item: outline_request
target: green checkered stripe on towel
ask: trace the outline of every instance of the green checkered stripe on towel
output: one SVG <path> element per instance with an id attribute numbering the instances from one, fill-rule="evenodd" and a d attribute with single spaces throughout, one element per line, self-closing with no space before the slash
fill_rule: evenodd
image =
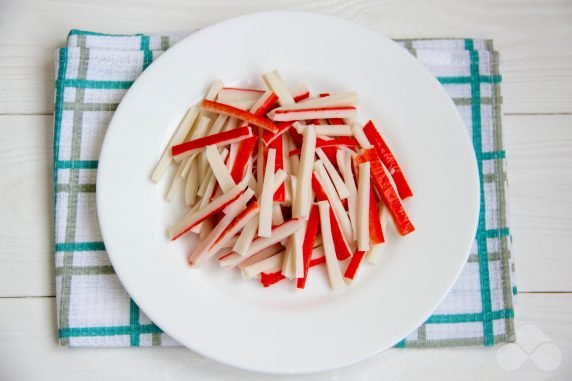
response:
<path id="1" fill-rule="evenodd" d="M 129 297 L 114 273 L 101 238 L 96 212 L 95 183 L 100 148 L 108 124 L 123 95 L 142 71 L 165 50 L 184 37 L 186 33 L 162 35 L 110 35 L 74 30 L 68 36 L 67 47 L 58 50 L 56 61 L 56 89 L 54 135 L 55 231 L 56 293 L 59 338 L 62 345 L 77 346 L 127 346 L 178 345 L 153 324 Z M 505 155 L 502 139 L 500 82 L 498 57 L 490 41 L 453 39 L 397 40 L 401 45 L 417 57 L 441 82 L 456 104 L 473 139 L 481 181 L 481 211 L 477 233 L 468 262 L 451 292 L 427 321 L 396 346 L 401 347 L 423 347 L 487 345 L 514 340 L 512 299 L 516 289 L 512 281 L 512 262 L 506 200 L 507 188 Z"/>

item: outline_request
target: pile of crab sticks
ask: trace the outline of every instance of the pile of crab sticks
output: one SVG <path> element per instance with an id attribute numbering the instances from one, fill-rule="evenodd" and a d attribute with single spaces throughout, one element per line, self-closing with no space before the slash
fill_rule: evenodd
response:
<path id="1" fill-rule="evenodd" d="M 383 225 L 388 213 L 399 235 L 407 235 L 415 230 L 401 202 L 413 194 L 395 157 L 371 120 L 363 125 L 358 123 L 357 94 L 353 92 L 312 96 L 306 84 L 288 88 L 276 70 L 262 75 L 268 90 L 227 87 L 220 81 L 215 82 L 201 101 L 189 109 L 176 130 L 152 174 L 152 181 L 158 182 L 172 163 L 178 166 L 166 196 L 169 201 L 178 189 L 182 189 L 188 212 L 167 230 L 172 241 L 186 234 L 197 234 L 201 238 L 189 253 L 188 262 L 191 267 L 197 267 L 214 257 L 223 269 L 239 268 L 245 279 L 258 279 L 265 288 L 286 279 L 295 281 L 297 288 L 305 288 L 310 267 L 325 264 L 331 288 L 340 288 L 353 280 L 362 261 L 376 262 L 380 251 L 372 248 L 384 242 Z"/>

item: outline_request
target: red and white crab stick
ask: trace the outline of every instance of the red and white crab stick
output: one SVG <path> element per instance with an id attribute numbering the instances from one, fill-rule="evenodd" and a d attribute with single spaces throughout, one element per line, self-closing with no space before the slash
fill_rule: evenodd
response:
<path id="1" fill-rule="evenodd" d="M 239 119 L 254 125 L 268 130 L 273 132 L 277 132 L 278 130 L 274 123 L 270 120 L 266 118 L 256 115 L 252 113 L 230 105 L 208 100 L 205 99 L 201 104 L 201 109 L 219 114 L 222 114 Z"/>
<path id="2" fill-rule="evenodd" d="M 331 118 L 353 118 L 357 117 L 357 108 L 352 106 L 339 106 L 335 107 L 311 107 L 298 109 L 284 110 L 277 109 L 272 111 L 267 115 L 274 121 L 281 122 L 305 120 L 311 120 Z"/>
<path id="3" fill-rule="evenodd" d="M 184 200 L 190 211 L 167 231 L 173 240 L 190 231 L 198 234 L 200 241 L 189 253 L 189 266 L 197 267 L 216 256 L 221 267 L 230 269 L 238 266 L 244 278 L 259 278 L 264 288 L 285 279 L 296 280 L 296 288 L 305 288 L 311 267 L 325 263 L 330 284 L 336 290 L 353 280 L 364 259 L 371 263 L 382 254 L 375 246 L 385 241 L 381 220 L 382 211 L 388 210 L 400 235 L 406 235 L 415 229 L 400 200 L 413 195 L 396 158 L 371 120 L 363 126 L 356 122 L 358 97 L 355 92 L 311 94 L 305 83 L 289 88 L 276 70 L 262 75 L 267 88 L 255 89 L 224 86 L 221 81 L 215 82 L 201 102 L 190 108 L 175 132 L 152 174 L 152 181 L 158 181 L 172 161 L 178 162 L 178 167 L 168 193 L 171 198 L 180 186 L 184 186 Z"/>
<path id="4" fill-rule="evenodd" d="M 214 255 L 222 245 L 217 247 L 213 247 L 217 241 L 238 216 L 242 212 L 247 209 L 243 206 L 253 197 L 254 193 L 251 189 L 248 189 L 232 203 L 226 207 L 227 212 L 224 217 L 220 220 L 209 234 L 201 240 L 201 241 L 195 248 L 188 259 L 189 265 L 193 266 L 197 266 Z M 251 216 L 254 214 L 249 214 L 247 215 Z M 257 209 L 254 207 L 250 209 Z"/>
<path id="5" fill-rule="evenodd" d="M 334 244 L 330 230 L 330 204 L 326 201 L 320 201 L 318 204 L 323 244 L 329 280 L 332 288 L 337 289 L 345 286 L 345 284 L 336 255 Z"/>
<path id="6" fill-rule="evenodd" d="M 171 150 L 174 158 L 178 161 L 190 156 L 194 153 L 204 150 L 207 146 L 212 145 L 218 147 L 231 144 L 236 143 L 248 138 L 253 137 L 252 129 L 249 127 L 234 129 L 235 130 L 226 131 L 196 139 L 173 146 Z"/>

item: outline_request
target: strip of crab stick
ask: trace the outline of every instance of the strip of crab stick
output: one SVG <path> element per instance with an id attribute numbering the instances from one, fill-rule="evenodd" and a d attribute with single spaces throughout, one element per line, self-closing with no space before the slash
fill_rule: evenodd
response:
<path id="1" fill-rule="evenodd" d="M 292 138 L 288 135 L 284 135 L 285 147 L 286 148 L 284 153 L 285 157 L 289 158 L 289 174 L 297 174 L 299 170 L 299 157 L 296 155 L 289 155 L 289 152 L 293 150 L 297 149 L 296 145 Z"/>
<path id="2" fill-rule="evenodd" d="M 282 106 L 295 104 L 295 100 L 290 91 L 286 86 L 279 73 L 277 70 L 273 70 L 273 71 L 263 74 L 263 79 L 267 86 L 275 93 L 278 98 L 278 103 Z"/>
<path id="3" fill-rule="evenodd" d="M 286 278 L 280 271 L 276 271 L 278 272 L 268 273 L 262 272 L 261 274 L 260 281 L 263 286 L 264 287 L 268 287 L 279 282 L 280 281 L 286 279 Z"/>
<path id="4" fill-rule="evenodd" d="M 275 172 L 274 177 L 274 182 L 273 189 L 274 195 L 283 184 L 284 186 L 285 181 L 288 177 L 288 174 L 282 169 L 280 169 Z"/>
<path id="5" fill-rule="evenodd" d="M 183 168 L 180 174 L 181 177 L 183 178 L 187 177 L 189 171 L 194 161 L 196 155 L 193 155 L 189 157 L 180 162 L 183 164 Z"/>
<path id="6" fill-rule="evenodd" d="M 260 209 L 258 235 L 260 237 L 270 237 L 272 228 L 272 210 L 274 177 L 275 167 L 276 149 L 269 149 L 268 151 L 264 175 L 264 180 L 261 194 L 260 195 Z"/>
<path id="7" fill-rule="evenodd" d="M 245 188 L 244 184 L 239 184 L 230 191 L 221 195 L 208 204 L 204 208 L 194 211 L 192 210 L 178 222 L 169 229 L 169 236 L 173 241 L 188 231 L 194 226 L 200 223 L 221 210 L 238 198 L 242 193 Z"/>
<path id="8" fill-rule="evenodd" d="M 336 254 L 334 243 L 330 229 L 330 204 L 326 201 L 319 201 L 318 204 L 319 211 L 321 232 L 322 232 L 323 245 L 325 256 L 328 275 L 331 287 L 335 289 L 341 288 L 345 285 Z"/>
<path id="9" fill-rule="evenodd" d="M 373 189 L 373 185 L 370 184 L 370 192 L 369 213 L 369 234 L 371 242 L 375 245 L 376 244 L 383 243 L 384 241 L 383 229 L 381 223 L 381 218 L 376 203 Z"/>
<path id="10" fill-rule="evenodd" d="M 291 121 L 289 122 L 285 122 L 276 124 L 278 131 L 274 133 L 267 130 L 263 131 L 262 139 L 264 142 L 266 146 L 267 146 L 271 145 L 274 141 L 280 137 L 292 127 L 297 122 Z"/>
<path id="11" fill-rule="evenodd" d="M 172 161 L 172 157 L 170 153 L 172 146 L 182 143 L 188 132 L 192 127 L 199 113 L 199 107 L 195 105 L 188 109 L 188 110 L 176 129 L 155 168 L 151 176 L 151 180 L 156 183 L 160 180 L 168 167 Z"/>
<path id="12" fill-rule="evenodd" d="M 294 205 L 294 201 L 296 198 L 296 191 L 298 188 L 298 179 L 296 176 L 292 175 L 291 174 L 289 178 L 288 176 L 288 181 L 290 184 L 290 193 L 292 196 L 292 206 Z"/>
<path id="13" fill-rule="evenodd" d="M 195 166 L 191 166 L 190 170 L 187 176 L 185 192 L 185 201 L 188 206 L 193 206 L 196 202 L 197 196 L 197 192 L 199 184 L 198 168 L 195 164 Z"/>
<path id="14" fill-rule="evenodd" d="M 364 162 L 359 165 L 358 187 L 357 208 L 357 227 L 358 235 L 357 233 L 358 250 L 365 252 L 369 251 L 370 237 L 369 217 L 370 207 L 370 162 Z"/>
<path id="15" fill-rule="evenodd" d="M 280 111 L 296 110 L 310 108 L 319 108 L 350 107 L 355 107 L 358 101 L 358 96 L 356 92 L 350 92 L 348 93 L 333 94 L 327 96 L 303 100 L 294 104 L 283 105 L 275 110 Z M 319 117 L 314 119 L 320 119 Z"/>
<path id="16" fill-rule="evenodd" d="M 250 246 L 258 230 L 259 219 L 257 214 L 253 219 L 251 219 L 243 229 L 240 234 L 233 248 L 234 252 L 243 257 L 247 254 Z"/>
<path id="17" fill-rule="evenodd" d="M 297 288 L 303 289 L 305 286 L 308 274 L 312 253 L 314 246 L 315 241 L 319 226 L 319 210 L 318 205 L 314 204 L 311 209 L 305 233 L 303 244 L 303 276 L 297 279 Z"/>
<path id="18" fill-rule="evenodd" d="M 227 242 L 250 221 L 253 217 L 257 215 L 259 211 L 259 207 L 257 202 L 251 203 L 248 207 L 244 208 L 244 204 L 254 195 L 254 191 L 247 189 L 233 204 L 229 205 L 237 204 L 237 208 L 231 208 L 231 211 L 221 219 L 208 237 L 204 240 L 200 242 L 189 258 L 189 264 L 197 266 L 213 257 L 219 250 L 225 247 Z"/>
<path id="19" fill-rule="evenodd" d="M 281 122 L 318 119 L 331 118 L 351 118 L 357 116 L 357 108 L 350 106 L 341 106 L 337 107 L 312 107 L 288 110 L 275 109 L 268 113 L 269 118 L 276 122 Z"/>
<path id="20" fill-rule="evenodd" d="M 228 170 L 218 150 L 215 146 L 207 146 L 205 151 L 205 155 L 208 161 L 212 171 L 219 185 L 223 192 L 227 192 L 233 188 L 236 184 Z"/>
<path id="21" fill-rule="evenodd" d="M 331 205 L 337 220 L 339 223 L 344 236 L 347 242 L 352 242 L 352 234 L 351 223 L 340 199 L 337 194 L 334 186 L 328 176 L 321 160 L 315 161 L 314 168 L 317 173 L 317 178 L 321 184 L 327 196 L 327 199 Z"/>
<path id="22" fill-rule="evenodd" d="M 316 148 L 335 147 L 347 146 L 348 147 L 359 147 L 360 145 L 357 140 L 353 137 L 338 137 L 338 138 L 327 140 L 321 139 L 317 140 L 316 144 Z M 298 155 L 301 153 L 301 149 L 297 149 L 289 151 L 289 156 Z"/>
<path id="23" fill-rule="evenodd" d="M 262 132 L 260 129 L 258 132 L 257 156 L 256 163 L 256 178 L 258 186 L 257 191 L 257 198 L 261 198 L 260 197 L 262 190 L 264 175 L 266 150 L 264 146 L 261 141 Z"/>
<path id="24" fill-rule="evenodd" d="M 283 276 L 289 279 L 294 278 L 295 270 L 294 265 L 295 267 L 295 254 L 293 248 L 296 243 L 293 237 L 290 237 L 287 242 L 285 253 L 281 270 Z"/>
<path id="25" fill-rule="evenodd" d="M 304 221 L 304 226 L 302 227 L 291 236 L 291 242 L 292 246 L 291 251 L 291 258 L 292 262 L 291 273 L 289 273 L 287 277 L 290 279 L 303 277 L 304 271 L 303 248 L 306 221 Z"/>
<path id="26" fill-rule="evenodd" d="M 235 107 L 231 105 L 207 100 L 206 99 L 201 102 L 201 109 L 215 113 L 227 115 L 244 121 L 254 125 L 271 131 L 275 133 L 278 130 L 275 124 L 270 120 L 261 116 L 256 115 L 248 111 Z"/>
<path id="27" fill-rule="evenodd" d="M 352 164 L 351 153 L 347 153 L 342 150 L 338 150 L 336 154 L 337 158 L 338 168 L 340 168 L 347 190 L 348 188 L 349 195 L 347 200 L 348 204 L 348 213 L 352 229 L 352 236 L 354 240 L 357 240 L 357 190 L 351 166 Z"/>
<path id="28" fill-rule="evenodd" d="M 378 219 L 382 228 L 381 230 L 385 230 L 387 227 L 389 218 L 386 206 L 385 208 L 381 202 L 379 208 L 379 212 Z M 380 259 L 382 257 L 383 251 L 378 249 L 375 251 L 372 247 L 366 254 L 366 261 L 373 264 L 377 263 Z M 377 211 L 377 206 L 376 209 Z"/>
<path id="29" fill-rule="evenodd" d="M 250 265 L 242 267 L 242 274 L 244 279 L 250 279 L 258 275 L 263 272 L 277 268 L 282 266 L 283 259 L 284 255 L 284 250 L 270 257 Z"/>
<path id="30" fill-rule="evenodd" d="M 361 156 L 371 163 L 371 177 L 377 190 L 389 212 L 399 233 L 402 235 L 406 235 L 414 231 L 415 227 L 410 220 L 404 208 L 400 199 L 383 167 L 383 165 L 377 154 L 375 148 L 364 149 Z"/>
<path id="31" fill-rule="evenodd" d="M 352 123 L 351 126 L 353 134 L 358 143 L 361 148 L 366 149 L 372 147 L 372 146 L 367 137 L 364 133 L 363 129 L 359 123 Z"/>
<path id="32" fill-rule="evenodd" d="M 218 147 L 231 144 L 236 143 L 253 136 L 252 129 L 249 127 L 246 127 L 218 133 L 218 134 L 211 135 L 189 141 L 172 147 L 172 154 L 176 161 L 179 161 L 192 155 L 193 153 L 202 151 L 207 145 L 214 145 Z"/>
<path id="33" fill-rule="evenodd" d="M 357 270 L 362 262 L 366 252 L 364 251 L 356 250 L 353 255 L 344 273 L 344 278 L 349 281 L 353 280 L 357 271 Z"/>
<path id="34" fill-rule="evenodd" d="M 180 162 L 176 172 L 174 175 L 171 183 L 166 194 L 165 198 L 167 201 L 171 201 L 182 180 L 181 174 L 186 163 L 182 162 Z"/>
<path id="35" fill-rule="evenodd" d="M 241 269 L 247 266 L 249 266 L 274 255 L 277 253 L 284 251 L 284 247 L 279 243 L 277 243 L 266 248 L 246 259 L 245 259 L 238 264 L 238 267 Z M 221 257 L 220 259 L 225 259 Z"/>
<path id="36" fill-rule="evenodd" d="M 323 164 L 335 188 L 338 195 L 341 200 L 347 199 L 349 195 L 349 191 L 346 186 L 340 175 L 336 169 L 325 154 L 322 149 L 317 149 L 316 154 Z"/>
<path id="37" fill-rule="evenodd" d="M 217 101 L 224 103 L 228 103 L 247 100 L 250 101 L 256 101 L 264 94 L 264 90 L 249 89 L 245 88 L 229 87 L 223 87 L 219 93 L 217 99 Z"/>
<path id="38" fill-rule="evenodd" d="M 293 98 L 294 102 L 299 102 L 310 97 L 310 93 L 309 89 L 307 85 L 303 83 L 301 83 L 289 89 L 290 94 Z"/>
<path id="39" fill-rule="evenodd" d="M 315 125 L 317 136 L 353 136 L 353 131 L 350 125 Z"/>
<path id="40" fill-rule="evenodd" d="M 201 241 L 210 234 L 210 233 L 213 229 L 215 225 L 215 221 L 214 223 L 213 218 L 212 216 L 201 223 L 201 228 L 199 232 L 199 238 Z"/>
<path id="41" fill-rule="evenodd" d="M 214 176 L 210 170 L 205 174 L 202 174 L 203 178 L 197 191 L 197 195 L 201 198 L 203 198 L 207 188 L 211 181 L 211 180 Z M 199 174 L 201 173 L 200 170 L 196 164 L 197 170 L 198 168 L 199 170 Z"/>
<path id="42" fill-rule="evenodd" d="M 288 156 L 289 146 L 289 139 L 288 135 L 283 135 L 282 139 L 283 147 L 283 155 L 284 169 L 287 176 L 292 173 L 292 169 L 291 160 Z M 285 196 L 284 201 L 282 204 L 289 207 L 291 206 L 291 200 L 292 200 L 290 188 L 290 183 L 287 177 L 284 182 L 285 187 Z"/>
<path id="43" fill-rule="evenodd" d="M 278 96 L 274 92 L 270 91 L 266 91 L 251 108 L 250 112 L 257 116 L 264 116 L 278 101 Z"/>
<path id="44" fill-rule="evenodd" d="M 383 164 L 384 164 L 395 183 L 399 196 L 404 199 L 413 195 L 413 193 L 395 157 L 385 141 L 371 120 L 370 119 L 363 128 L 364 133 L 375 148 Z"/>
<path id="45" fill-rule="evenodd" d="M 344 260 L 351 256 L 351 253 L 348 241 L 344 236 L 344 234 L 340 226 L 339 220 L 334 212 L 333 207 L 330 210 L 330 215 L 331 233 L 334 240 L 336 250 L 336 254 L 339 260 Z M 313 175 L 312 183 L 316 198 L 319 201 L 327 201 L 331 204 L 328 196 L 322 184 L 323 183 L 315 171 Z"/>
<path id="46" fill-rule="evenodd" d="M 292 213 L 293 217 L 308 218 L 309 214 L 311 199 L 310 201 L 312 175 L 314 159 L 316 147 L 316 133 L 314 127 L 308 127 L 304 130 L 299 169 L 297 180 L 297 185 L 295 198 L 293 200 L 293 207 Z"/>
<path id="47" fill-rule="evenodd" d="M 276 150 L 275 158 L 275 171 L 284 171 L 284 165 L 283 144 L 282 137 L 277 138 L 268 148 Z M 281 203 L 285 201 L 285 187 L 282 183 L 277 191 L 273 191 L 273 201 Z"/>
<path id="48" fill-rule="evenodd" d="M 239 145 L 243 142 L 238 142 L 240 143 L 234 143 L 230 145 L 229 146 L 229 155 L 225 163 L 225 165 L 230 174 L 230 172 L 231 172 L 237 157 Z M 248 156 L 247 159 L 248 161 Z"/>

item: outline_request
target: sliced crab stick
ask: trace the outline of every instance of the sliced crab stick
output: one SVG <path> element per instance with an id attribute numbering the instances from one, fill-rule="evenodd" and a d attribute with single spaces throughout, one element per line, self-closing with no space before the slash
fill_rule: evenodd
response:
<path id="1" fill-rule="evenodd" d="M 272 121 L 266 118 L 227 104 L 211 101 L 205 99 L 201 104 L 201 108 L 204 110 L 220 114 L 222 114 L 239 119 L 259 127 L 266 129 L 275 133 L 278 129 Z"/>
<path id="2" fill-rule="evenodd" d="M 357 208 L 357 233 L 358 250 L 365 252 L 369 250 L 370 241 L 369 226 L 370 196 L 370 162 L 364 162 L 359 165 L 358 187 Z"/>
<path id="3" fill-rule="evenodd" d="M 179 161 L 193 154 L 193 153 L 201 151 L 209 145 L 213 145 L 218 147 L 231 144 L 236 143 L 253 136 L 251 127 L 245 127 L 223 132 L 189 141 L 172 147 L 172 154 L 175 160 Z"/>
<path id="4" fill-rule="evenodd" d="M 345 284 L 343 278 L 336 255 L 334 244 L 330 228 L 330 204 L 326 201 L 320 201 L 318 204 L 322 237 L 327 269 L 331 287 L 334 289 L 342 288 Z"/>
<path id="5" fill-rule="evenodd" d="M 384 205 L 387 206 L 389 212 L 397 228 L 398 232 L 402 235 L 406 235 L 416 230 L 402 205 L 401 200 L 394 188 L 384 169 L 382 164 L 374 148 L 368 148 L 362 153 L 362 157 L 371 162 L 371 177 L 378 192 L 382 198 Z"/>
<path id="6" fill-rule="evenodd" d="M 399 196 L 404 199 L 413 195 L 410 187 L 396 159 L 383 138 L 371 120 L 366 123 L 363 129 L 364 134 L 366 135 L 368 139 L 375 148 L 381 160 L 394 180 Z"/>
<path id="7" fill-rule="evenodd" d="M 339 107 L 316 107 L 287 110 L 276 109 L 267 114 L 273 121 L 279 122 L 283 122 L 301 120 L 309 120 L 329 118 L 352 118 L 357 116 L 357 109 L 352 106 L 341 106 Z"/>

